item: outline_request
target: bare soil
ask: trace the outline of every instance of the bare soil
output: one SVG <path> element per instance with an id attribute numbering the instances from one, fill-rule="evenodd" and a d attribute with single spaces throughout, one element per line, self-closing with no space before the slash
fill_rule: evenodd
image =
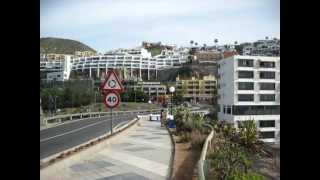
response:
<path id="1" fill-rule="evenodd" d="M 198 179 L 197 170 L 197 164 L 201 154 L 201 150 L 198 150 L 190 148 L 191 147 L 191 143 L 190 142 L 184 143 L 180 143 L 179 141 L 179 137 L 174 135 L 175 147 L 175 152 L 173 170 L 173 174 L 172 179 L 175 180 L 196 180 Z"/>

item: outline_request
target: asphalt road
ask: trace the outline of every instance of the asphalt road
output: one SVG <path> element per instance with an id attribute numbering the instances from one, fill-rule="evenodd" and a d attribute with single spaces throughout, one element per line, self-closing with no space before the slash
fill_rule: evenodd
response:
<path id="1" fill-rule="evenodd" d="M 95 118 L 82 120 L 58 126 L 40 131 L 40 160 L 54 154 L 65 150 L 81 144 L 104 134 L 110 131 L 111 122 L 109 117 L 102 117 L 100 118 Z M 131 120 L 137 116 L 132 114 L 133 115 L 120 115 L 117 117 L 113 117 L 113 127 L 122 122 L 126 121 Z"/>

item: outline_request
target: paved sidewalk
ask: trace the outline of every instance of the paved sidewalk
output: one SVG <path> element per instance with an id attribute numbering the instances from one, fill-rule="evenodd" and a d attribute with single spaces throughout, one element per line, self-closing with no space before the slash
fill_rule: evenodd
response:
<path id="1" fill-rule="evenodd" d="M 122 137 L 118 141 L 113 143 L 110 147 L 98 152 L 87 158 L 70 165 L 69 167 L 65 167 L 62 171 L 57 172 L 54 177 L 47 178 L 41 177 L 42 180 L 47 179 L 78 179 L 87 180 L 91 179 L 100 180 L 144 180 L 148 179 L 157 180 L 165 180 L 169 174 L 171 151 L 172 147 L 170 137 L 165 127 L 160 127 L 160 122 L 154 121 L 143 120 L 144 118 L 139 121 L 140 125 L 133 129 L 129 128 L 127 136 Z"/>

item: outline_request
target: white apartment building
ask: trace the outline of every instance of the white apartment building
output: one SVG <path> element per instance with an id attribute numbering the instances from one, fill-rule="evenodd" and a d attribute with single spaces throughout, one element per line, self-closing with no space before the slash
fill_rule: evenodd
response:
<path id="1" fill-rule="evenodd" d="M 255 121 L 260 133 L 260 139 L 265 142 L 280 143 L 280 57 L 254 56 L 244 56 L 236 55 L 225 59 L 218 61 L 218 103 L 219 107 L 218 118 L 219 120 L 234 124 L 236 128 L 240 126 L 242 121 L 251 120 Z"/>
<path id="2" fill-rule="evenodd" d="M 148 77 L 144 79 L 148 80 L 157 78 L 157 71 L 162 68 L 169 67 L 177 66 L 181 66 L 181 64 L 186 62 L 187 57 L 174 52 L 171 54 L 159 55 L 152 58 L 150 52 L 143 48 L 138 48 L 134 49 L 119 49 L 115 51 L 109 51 L 103 55 L 87 57 L 79 58 L 75 58 L 73 61 L 72 71 L 73 71 L 79 74 L 83 73 L 88 75 L 90 77 L 94 76 L 96 77 L 100 77 L 102 72 L 105 72 L 109 69 L 126 69 L 129 71 L 130 77 L 140 77 L 138 78 Z"/>
<path id="3" fill-rule="evenodd" d="M 152 57 L 150 52 L 143 48 L 135 48 L 133 49 L 119 49 L 105 53 L 104 55 L 99 55 L 84 57 L 71 57 L 70 63 L 65 64 L 65 59 L 70 58 L 66 56 L 63 60 L 48 61 L 40 60 L 40 71 L 48 73 L 55 72 L 65 72 L 69 74 L 67 75 L 63 74 L 63 78 L 64 77 L 70 78 L 70 74 L 84 76 L 89 78 L 94 77 L 99 78 L 105 72 L 109 69 L 121 69 L 127 71 L 130 77 L 134 77 L 143 78 L 146 80 L 157 79 L 157 74 L 159 69 L 170 67 L 178 67 L 187 61 L 187 55 L 183 52 L 171 50 L 172 51 L 166 50 L 159 55 Z M 49 74 L 50 78 L 48 79 L 58 78 L 59 73 L 52 73 L 54 74 Z M 65 69 L 65 65 L 68 65 L 67 69 Z"/>
<path id="4" fill-rule="evenodd" d="M 160 95 L 166 95 L 167 88 L 166 85 L 162 84 L 159 82 L 142 82 L 142 88 L 143 92 L 147 94 L 152 97 L 158 97 Z"/>
<path id="5" fill-rule="evenodd" d="M 63 60 L 47 61 L 40 61 L 40 72 L 45 72 L 46 74 L 46 80 L 49 81 L 61 81 L 68 80 L 70 76 L 70 74 L 72 67 L 72 63 L 73 56 L 69 55 L 65 55 Z"/>

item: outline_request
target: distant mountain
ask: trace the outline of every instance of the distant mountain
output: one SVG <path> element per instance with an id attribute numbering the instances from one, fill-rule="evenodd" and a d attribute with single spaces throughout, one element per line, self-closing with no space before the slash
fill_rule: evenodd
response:
<path id="1" fill-rule="evenodd" d="M 48 53 L 67 54 L 74 54 L 76 50 L 77 51 L 92 51 L 96 52 L 97 51 L 88 46 L 78 41 L 67 39 L 56 38 L 52 38 L 48 37 L 49 38 L 40 38 L 40 52 L 43 53 Z"/>

